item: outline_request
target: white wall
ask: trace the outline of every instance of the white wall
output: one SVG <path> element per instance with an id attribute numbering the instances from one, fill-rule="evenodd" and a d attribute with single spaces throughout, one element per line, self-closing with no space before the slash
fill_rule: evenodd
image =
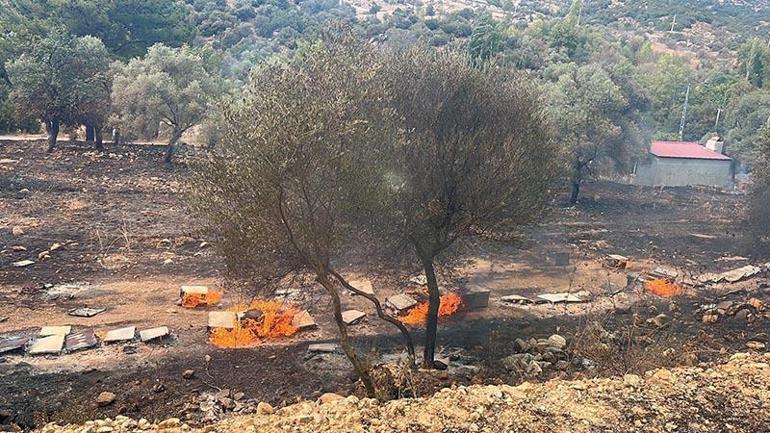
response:
<path id="1" fill-rule="evenodd" d="M 724 188 L 732 188 L 731 160 L 723 160 L 694 159 L 676 158 L 663 158 L 652 156 L 648 162 L 639 165 L 634 183 L 639 185 L 656 186 L 692 186 L 696 185 L 713 186 Z"/>

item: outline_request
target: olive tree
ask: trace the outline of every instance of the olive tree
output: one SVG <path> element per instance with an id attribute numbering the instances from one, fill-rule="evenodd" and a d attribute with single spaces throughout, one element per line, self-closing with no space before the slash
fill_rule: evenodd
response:
<path id="1" fill-rule="evenodd" d="M 605 159 L 621 161 L 631 153 L 625 148 L 630 147 L 640 148 L 644 139 L 632 119 L 636 117 L 622 90 L 602 67 L 597 65 L 578 66 L 574 64 L 567 64 L 557 68 L 554 74 L 557 78 L 544 86 L 549 99 L 549 111 L 550 119 L 559 140 L 567 150 L 572 190 L 570 197 L 570 204 L 577 204 L 581 185 L 591 174 L 593 166 L 600 160 Z"/>
<path id="2" fill-rule="evenodd" d="M 212 102 L 221 87 L 221 82 L 200 51 L 187 47 L 173 48 L 160 44 L 151 46 L 144 58 L 136 58 L 125 64 L 117 62 L 113 65 L 114 80 L 112 90 L 112 98 L 116 115 L 115 123 L 127 131 L 141 136 L 156 133 L 160 124 L 164 125 L 170 130 L 165 158 L 167 164 L 171 163 L 175 146 L 184 133 L 204 120 L 212 106 Z"/>
<path id="3" fill-rule="evenodd" d="M 108 60 L 109 54 L 100 40 L 89 36 L 75 38 L 65 33 L 53 33 L 49 36 L 38 38 L 26 44 L 18 58 L 6 64 L 6 69 L 11 86 L 11 98 L 18 110 L 27 116 L 31 115 L 42 121 L 46 126 L 48 137 L 48 152 L 53 151 L 61 124 L 78 125 L 86 119 L 96 124 L 103 120 L 109 108 L 109 100 L 107 90 L 110 82 Z"/>
<path id="4" fill-rule="evenodd" d="M 340 288 L 345 288 L 365 297 L 373 303 L 379 316 L 399 328 L 413 354 L 409 332 L 398 320 L 385 314 L 377 298 L 352 287 L 336 269 L 337 261 L 376 230 L 371 224 L 360 217 L 365 204 L 376 199 L 382 177 L 377 167 L 387 142 L 398 137 L 385 83 L 381 78 L 382 59 L 372 47 L 355 43 L 349 34 L 325 38 L 308 49 L 302 60 L 288 64 L 266 64 L 256 69 L 241 101 L 234 103 L 226 110 L 223 139 L 206 160 L 196 167 L 192 185 L 192 206 L 218 240 L 217 244 L 233 276 L 250 280 L 255 292 L 268 292 L 288 274 L 309 274 L 330 295 L 341 346 L 370 396 L 376 396 L 368 362 L 353 347 L 342 314 Z"/>
<path id="5" fill-rule="evenodd" d="M 392 103 L 405 134 L 402 140 L 388 140 L 387 155 L 380 163 L 385 165 L 386 180 L 371 215 L 385 235 L 399 239 L 410 245 L 427 277 L 429 304 L 423 357 L 425 366 L 432 367 L 435 353 L 440 296 L 435 268 L 459 239 L 487 232 L 505 232 L 540 218 L 551 198 L 550 189 L 557 174 L 557 148 L 550 136 L 545 114 L 535 88 L 523 77 L 513 72 L 482 63 L 478 64 L 462 53 L 418 47 L 408 50 L 392 52 L 389 56 L 386 80 L 393 95 Z"/>

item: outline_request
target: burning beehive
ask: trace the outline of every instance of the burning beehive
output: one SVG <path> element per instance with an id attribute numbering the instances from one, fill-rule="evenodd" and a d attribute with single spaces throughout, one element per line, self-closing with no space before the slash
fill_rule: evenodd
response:
<path id="1" fill-rule="evenodd" d="M 423 302 L 409 310 L 407 314 L 399 319 L 403 323 L 412 326 L 422 326 L 427 322 L 428 312 L 428 302 Z M 462 305 L 462 299 L 460 295 L 456 293 L 450 293 L 441 297 L 438 315 L 440 317 L 444 317 L 449 316 L 457 312 Z"/>
<path id="2" fill-rule="evenodd" d="M 654 279 L 645 283 L 645 287 L 647 291 L 661 297 L 671 297 L 679 295 L 682 293 L 682 288 L 677 285 L 673 282 L 669 280 L 665 279 Z"/>
<path id="3" fill-rule="evenodd" d="M 180 291 L 181 301 L 181 305 L 186 308 L 194 309 L 202 305 L 216 305 L 222 298 L 222 293 L 217 291 L 211 290 L 205 286 L 182 286 Z"/>
<path id="4" fill-rule="evenodd" d="M 293 322 L 295 317 L 301 311 L 277 301 L 271 300 L 256 300 L 248 305 L 238 305 L 229 309 L 229 311 L 235 312 L 238 317 L 233 328 L 212 328 L 209 341 L 214 345 L 221 348 L 239 348 L 251 346 L 265 340 L 291 336 L 297 332 L 298 328 Z"/>

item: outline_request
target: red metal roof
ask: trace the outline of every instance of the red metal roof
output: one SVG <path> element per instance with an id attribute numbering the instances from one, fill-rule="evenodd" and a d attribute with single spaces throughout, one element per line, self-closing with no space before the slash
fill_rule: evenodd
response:
<path id="1" fill-rule="evenodd" d="M 731 160 L 731 158 L 717 152 L 708 149 L 696 142 L 683 142 L 661 141 L 654 141 L 651 146 L 650 153 L 659 157 L 670 158 L 704 159 L 721 160 Z"/>

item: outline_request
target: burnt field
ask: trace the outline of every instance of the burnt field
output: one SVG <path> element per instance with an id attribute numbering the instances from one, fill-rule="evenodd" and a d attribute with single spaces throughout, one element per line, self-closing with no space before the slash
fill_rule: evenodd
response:
<path id="1" fill-rule="evenodd" d="M 271 338 L 247 348 L 222 349 L 210 344 L 207 315 L 249 300 L 248 294 L 225 278 L 224 266 L 187 210 L 182 196 L 188 170 L 183 159 L 171 169 L 162 165 L 163 148 L 126 145 L 98 152 L 70 142 L 49 156 L 42 142 L 2 141 L 0 147 L 0 344 L 12 338 L 32 338 L 45 326 L 71 326 L 73 331 L 92 330 L 101 340 L 97 346 L 75 352 L 33 356 L 23 350 L 0 353 L 0 426 L 37 427 L 48 421 L 73 422 L 120 414 L 153 420 L 176 417 L 203 424 L 234 413 L 249 413 L 262 400 L 278 406 L 327 392 L 360 393 L 345 358 L 339 352 L 309 351 L 310 344 L 333 342 L 336 336 L 328 299 L 310 283 L 288 284 L 280 301 L 309 312 L 318 326 L 284 338 Z M 472 285 L 490 290 L 488 305 L 473 309 L 463 308 L 442 320 L 438 339 L 448 370 L 424 372 L 392 388 L 393 396 L 427 394 L 455 383 L 517 383 L 559 377 L 609 376 L 643 372 L 652 368 L 721 362 L 737 351 L 767 351 L 768 333 L 767 247 L 748 232 L 743 222 L 744 197 L 709 190 L 643 188 L 602 181 L 586 185 L 584 199 L 571 209 L 557 203 L 547 221 L 526 230 L 515 243 L 473 242 L 458 261 L 440 271 L 442 288 L 451 293 Z M 367 313 L 362 321 L 350 327 L 356 346 L 376 363 L 393 362 L 401 352 L 400 340 L 361 297 L 344 296 L 345 307 Z M 381 300 L 399 293 L 420 298 L 420 286 L 409 282 L 411 271 L 381 273 L 376 264 L 356 265 L 344 270 L 350 275 L 369 280 Z M 206 285 L 224 294 L 219 305 L 189 309 L 177 304 L 182 285 Z M 153 342 L 132 341 L 104 344 L 105 332 L 126 326 L 141 330 L 166 326 L 172 335 Z M 659 278 L 661 271 L 676 273 L 664 275 L 681 290 L 671 296 L 658 296 L 648 290 L 644 280 Z M 750 265 L 758 269 L 732 281 L 703 279 L 704 274 L 724 272 Z M 574 293 L 581 302 L 527 302 L 544 294 Z M 83 307 L 107 309 L 92 317 L 75 317 L 68 312 Z M 609 253 L 629 258 L 621 267 L 606 262 Z M 96 399 L 102 391 L 114 394 L 114 401 L 101 405 Z M 541 341 L 555 334 L 564 338 L 566 344 Z M 419 328 L 412 328 L 416 341 L 420 341 Z"/>

